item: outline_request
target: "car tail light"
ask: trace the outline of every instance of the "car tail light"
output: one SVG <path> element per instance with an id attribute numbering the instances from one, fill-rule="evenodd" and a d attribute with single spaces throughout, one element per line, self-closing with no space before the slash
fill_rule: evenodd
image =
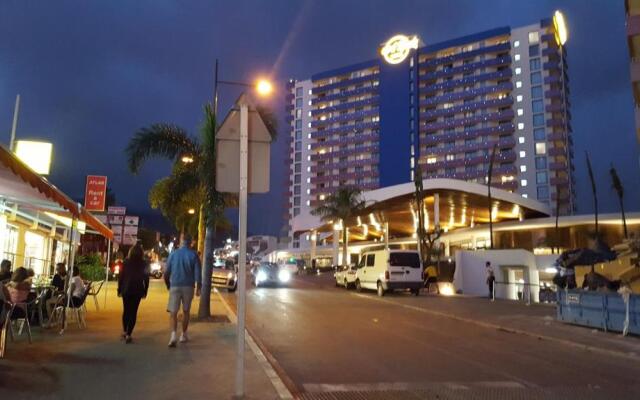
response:
<path id="1" fill-rule="evenodd" d="M 390 274 L 388 270 L 386 270 L 385 273 L 385 280 L 388 280 L 386 281 L 390 280 Z"/>

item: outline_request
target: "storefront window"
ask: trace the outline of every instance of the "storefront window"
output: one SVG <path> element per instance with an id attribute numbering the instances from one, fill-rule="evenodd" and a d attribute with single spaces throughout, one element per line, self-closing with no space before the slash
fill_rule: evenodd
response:
<path id="1" fill-rule="evenodd" d="M 27 231 L 25 234 L 25 246 L 24 257 L 25 255 L 24 267 L 31 268 L 34 270 L 36 275 L 40 275 L 44 273 L 46 250 L 46 241 L 45 237 L 35 233 Z"/>

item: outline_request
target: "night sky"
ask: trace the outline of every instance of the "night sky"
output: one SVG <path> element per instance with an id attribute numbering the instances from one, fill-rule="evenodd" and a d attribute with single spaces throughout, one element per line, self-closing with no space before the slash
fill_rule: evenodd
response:
<path id="1" fill-rule="evenodd" d="M 618 169 L 626 189 L 627 209 L 639 211 L 640 182 L 625 27 L 623 0 L 527 1 L 470 1 L 336 0 L 310 1 L 279 0 L 259 1 L 176 1 L 148 0 L 70 1 L 0 0 L 0 143 L 8 144 L 16 93 L 22 97 L 18 139 L 44 139 L 54 142 L 54 163 L 50 180 L 72 197 L 82 199 L 86 174 L 107 175 L 119 202 L 135 214 L 141 215 L 146 226 L 164 227 L 161 216 L 147 205 L 147 192 L 154 181 L 170 172 L 170 162 L 149 162 L 137 177 L 127 171 L 123 149 L 135 130 L 155 122 L 173 122 L 196 134 L 202 117 L 202 105 L 212 97 L 213 66 L 215 58 L 221 59 L 220 79 L 251 81 L 257 74 L 269 74 L 280 83 L 281 92 L 269 105 L 279 113 L 281 129 L 272 154 L 272 185 L 270 194 L 251 196 L 249 231 L 256 234 L 277 234 L 282 226 L 284 209 L 285 153 L 284 140 L 288 134 L 283 117 L 284 84 L 288 78 L 308 78 L 311 74 L 373 58 L 378 44 L 396 32 L 418 35 L 428 44 L 502 26 L 521 27 L 551 16 L 555 8 L 564 11 L 571 32 L 567 42 L 577 177 L 578 212 L 587 213 L 593 210 L 583 151 L 591 152 L 603 211 L 617 211 L 615 194 L 611 191 L 608 169 L 612 161 Z M 220 90 L 222 116 L 240 92 L 228 87 Z"/>

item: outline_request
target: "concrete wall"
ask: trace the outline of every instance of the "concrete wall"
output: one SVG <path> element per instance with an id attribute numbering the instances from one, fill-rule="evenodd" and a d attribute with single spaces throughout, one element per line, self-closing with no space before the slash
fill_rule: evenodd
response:
<path id="1" fill-rule="evenodd" d="M 461 290 L 463 294 L 478 296 L 488 296 L 488 288 L 486 281 L 485 263 L 490 260 L 497 282 L 509 282 L 509 284 L 497 284 L 495 290 L 496 298 L 511 299 L 517 299 L 517 286 L 510 283 L 515 281 L 515 272 L 511 270 L 506 270 L 505 267 L 523 267 L 524 271 L 523 277 L 525 284 L 532 284 L 531 289 L 531 301 L 538 302 L 539 286 L 539 277 L 535 255 L 529 251 L 518 249 L 512 250 L 494 250 L 460 251 L 456 252 L 456 270 L 454 276 L 454 286 L 457 291 Z"/>

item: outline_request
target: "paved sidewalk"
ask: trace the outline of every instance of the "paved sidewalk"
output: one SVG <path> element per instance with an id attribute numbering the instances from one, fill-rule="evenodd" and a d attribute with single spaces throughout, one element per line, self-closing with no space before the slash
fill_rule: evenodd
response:
<path id="1" fill-rule="evenodd" d="M 126 345 L 118 338 L 121 331 L 121 303 L 115 295 L 115 286 L 110 286 L 106 310 L 96 312 L 92 299 L 87 300 L 88 314 L 88 329 L 80 329 L 72 323 L 63 337 L 54 331 L 34 328 L 34 342 L 29 346 L 25 333 L 13 343 L 9 341 L 6 356 L 0 362 L 0 398 L 29 399 L 158 399 L 231 399 L 234 393 L 235 365 L 235 329 L 218 297 L 212 294 L 213 322 L 195 322 L 189 327 L 191 342 L 173 349 L 167 348 L 168 337 L 168 317 L 166 311 L 167 292 L 161 281 L 153 281 L 148 298 L 141 303 L 133 344 Z M 246 399 L 278 399 L 274 387 L 248 346 L 245 361 Z M 198 301 L 194 300 L 192 314 L 197 311 Z M 104 296 L 100 297 L 100 307 L 104 306 Z"/>
<path id="2" fill-rule="evenodd" d="M 406 307 L 416 310 L 495 327 L 516 333 L 525 333 L 545 339 L 550 339 L 573 346 L 580 346 L 586 350 L 596 351 L 624 356 L 640 361 L 640 338 L 633 336 L 624 337 L 619 333 L 603 331 L 591 328 L 563 323 L 556 320 L 556 309 L 555 304 L 532 304 L 527 306 L 526 303 L 507 300 L 497 300 L 493 302 L 483 298 L 460 296 L 448 297 L 432 295 L 427 295 L 416 297 L 395 295 L 382 298 L 385 301 L 390 301 L 399 303 Z"/>

